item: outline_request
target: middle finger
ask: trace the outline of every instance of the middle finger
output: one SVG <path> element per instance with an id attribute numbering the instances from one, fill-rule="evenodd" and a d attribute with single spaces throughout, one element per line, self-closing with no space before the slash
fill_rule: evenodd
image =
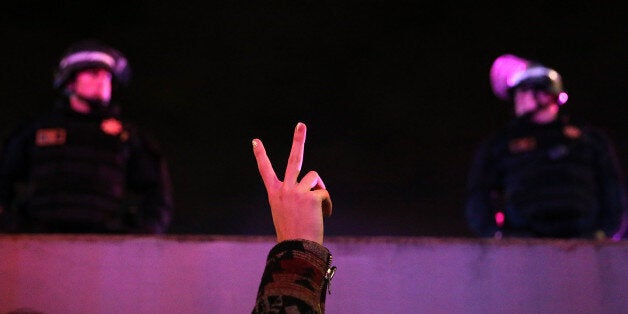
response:
<path id="1" fill-rule="evenodd" d="M 306 125 L 300 122 L 296 126 L 294 134 L 292 146 L 285 173 L 284 179 L 284 183 L 295 184 L 297 183 L 297 179 L 301 169 L 303 160 L 304 145 L 306 136 Z"/>

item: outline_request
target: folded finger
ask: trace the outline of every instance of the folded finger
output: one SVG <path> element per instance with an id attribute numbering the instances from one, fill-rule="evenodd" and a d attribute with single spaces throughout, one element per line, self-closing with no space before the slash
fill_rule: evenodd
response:
<path id="1" fill-rule="evenodd" d="M 323 216 L 323 217 L 327 217 L 331 216 L 332 212 L 332 203 L 329 192 L 327 190 L 321 189 L 320 190 L 316 190 L 311 192 L 316 194 L 321 203 L 321 208 Z"/>
<path id="2" fill-rule="evenodd" d="M 302 178 L 299 184 L 299 189 L 303 191 L 315 190 L 320 189 L 326 189 L 325 185 L 322 179 L 316 171 L 310 171 Z"/>

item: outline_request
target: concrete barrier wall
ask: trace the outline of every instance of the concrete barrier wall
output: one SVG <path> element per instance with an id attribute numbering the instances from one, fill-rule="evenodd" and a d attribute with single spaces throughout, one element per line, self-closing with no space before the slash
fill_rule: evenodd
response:
<path id="1" fill-rule="evenodd" d="M 327 313 L 628 313 L 628 242 L 599 242 L 576 240 L 497 240 L 383 237 L 340 237 L 326 239 L 338 268 L 327 303 Z M 274 243 L 272 237 L 210 236 L 160 236 L 154 237 L 82 235 L 0 235 L 0 314 L 17 310 L 47 313 L 247 313 L 251 311 L 267 253 Z"/>

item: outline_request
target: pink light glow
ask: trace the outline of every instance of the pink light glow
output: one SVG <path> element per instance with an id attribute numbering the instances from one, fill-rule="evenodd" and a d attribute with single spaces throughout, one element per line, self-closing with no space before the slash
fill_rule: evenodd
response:
<path id="1" fill-rule="evenodd" d="M 500 228 L 504 225 L 505 219 L 505 215 L 504 213 L 500 211 L 495 214 L 495 220 L 498 227 Z"/>
<path id="2" fill-rule="evenodd" d="M 497 58 L 493 63 L 490 70 L 490 81 L 492 89 L 495 95 L 502 100 L 508 100 L 508 93 L 509 83 L 517 73 L 525 71 L 529 64 L 529 61 L 510 54 L 506 54 Z"/>

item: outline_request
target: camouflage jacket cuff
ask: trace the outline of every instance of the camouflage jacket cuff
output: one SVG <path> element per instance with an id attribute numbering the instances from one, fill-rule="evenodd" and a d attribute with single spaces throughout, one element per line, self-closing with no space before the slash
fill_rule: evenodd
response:
<path id="1" fill-rule="evenodd" d="M 330 278 L 328 271 L 331 261 L 331 255 L 325 247 L 315 242 L 304 240 L 290 240 L 281 242 L 272 248 L 268 256 L 265 270 L 259 288 L 255 313 L 279 309 L 290 309 L 300 313 L 306 312 L 319 313 L 324 312 L 324 306 L 325 294 Z"/>

